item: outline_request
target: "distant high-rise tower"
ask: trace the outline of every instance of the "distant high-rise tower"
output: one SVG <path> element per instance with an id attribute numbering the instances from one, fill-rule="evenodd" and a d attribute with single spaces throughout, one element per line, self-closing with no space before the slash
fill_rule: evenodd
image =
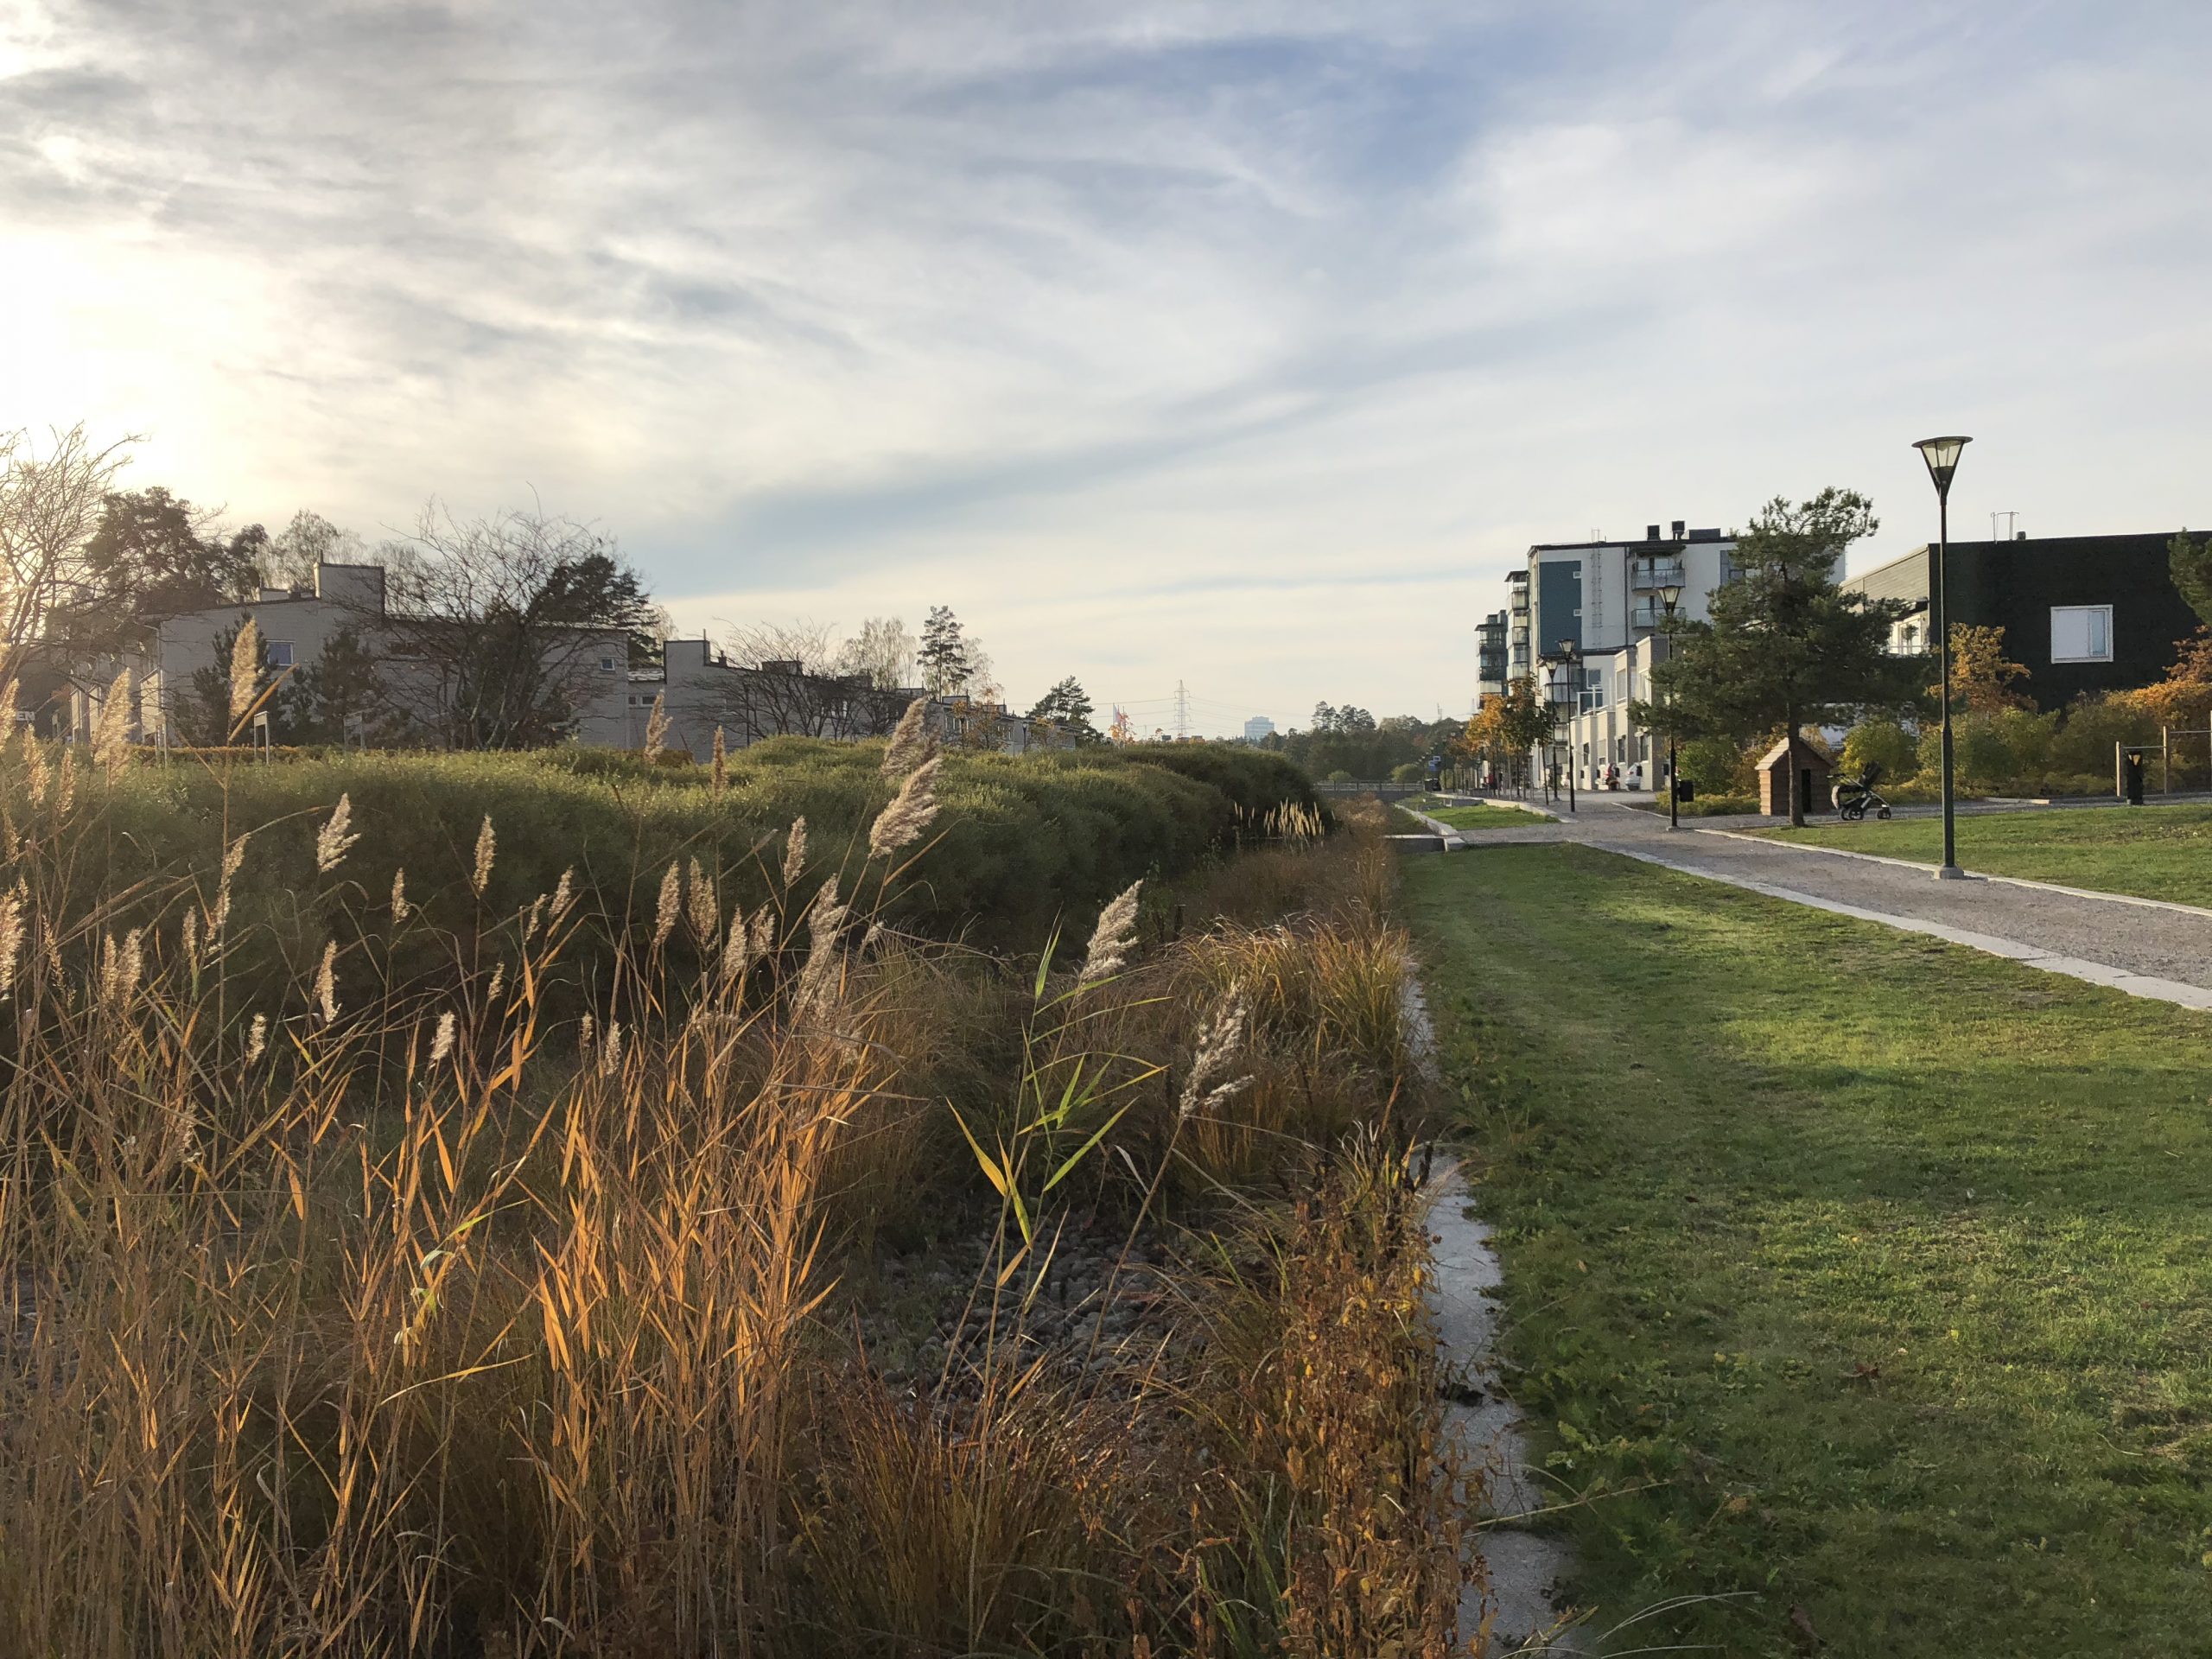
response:
<path id="1" fill-rule="evenodd" d="M 1271 718 L 1264 715 L 1255 715 L 1246 721 L 1244 727 L 1244 738 L 1247 742 L 1256 745 L 1273 734 L 1276 728 Z"/>

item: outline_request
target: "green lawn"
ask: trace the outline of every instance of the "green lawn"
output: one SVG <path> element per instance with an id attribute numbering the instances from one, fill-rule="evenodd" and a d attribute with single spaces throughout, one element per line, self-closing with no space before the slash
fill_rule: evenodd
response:
<path id="1" fill-rule="evenodd" d="M 1435 819 L 1459 830 L 1527 829 L 1547 821 L 1547 817 L 1513 807 L 1481 804 L 1471 805 L 1427 805 L 1414 802 L 1415 809 Z"/>
<path id="2" fill-rule="evenodd" d="M 2212 907 L 2212 806 L 2193 804 L 2142 808 L 2079 808 L 1961 817 L 1955 821 L 1958 861 L 1968 869 Z M 1933 863 L 1940 858 L 1940 821 L 1919 818 L 1855 823 L 1831 822 L 1770 832 L 1778 836 Z"/>
<path id="3" fill-rule="evenodd" d="M 1483 1213 L 1497 1226 L 1510 1306 L 1507 1354 L 1554 1481 L 1583 1560 L 1582 1594 L 1611 1621 L 1673 1596 L 1726 1597 L 1655 1615 L 1616 1638 L 1616 1649 L 1700 1642 L 1728 1655 L 1796 1655 L 1790 1610 L 1802 1606 L 1829 1654 L 1909 1658 L 2212 1654 L 2212 1020 L 1945 945 L 1578 848 L 1513 847 L 1408 863 L 1403 874 L 1450 1078 L 1464 1093 Z"/>

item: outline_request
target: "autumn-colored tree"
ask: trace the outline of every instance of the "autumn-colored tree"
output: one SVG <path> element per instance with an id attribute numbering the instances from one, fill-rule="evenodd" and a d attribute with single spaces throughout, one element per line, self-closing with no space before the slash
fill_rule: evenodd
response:
<path id="1" fill-rule="evenodd" d="M 2128 694 L 2130 702 L 2163 725 L 2202 729 L 2212 721 L 2212 627 L 2200 626 L 2194 635 L 2177 642 L 2177 658 L 2163 680 Z"/>
<path id="2" fill-rule="evenodd" d="M 1950 629 L 1952 688 L 1956 704 L 1973 713 L 1995 713 L 2007 709 L 2033 708 L 2032 699 L 2012 688 L 2012 683 L 2028 676 L 2025 665 L 2006 659 L 2003 652 L 2004 627 L 1953 623 Z M 1929 685 L 1928 696 L 1941 701 L 1941 683 Z"/>
<path id="3" fill-rule="evenodd" d="M 1512 681 L 1503 693 L 1486 698 L 1456 740 L 1456 746 L 1471 759 L 1486 758 L 1516 774 L 1519 765 L 1535 747 L 1551 740 L 1555 727 L 1553 708 L 1538 696 L 1535 680 L 1525 677 Z"/>

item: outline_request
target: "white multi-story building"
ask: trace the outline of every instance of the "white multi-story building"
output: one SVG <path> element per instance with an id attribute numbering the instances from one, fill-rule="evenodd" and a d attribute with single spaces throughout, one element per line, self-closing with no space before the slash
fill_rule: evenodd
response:
<path id="1" fill-rule="evenodd" d="M 1651 524 L 1642 539 L 1538 544 L 1529 549 L 1526 570 L 1509 573 L 1510 672 L 1516 677 L 1535 676 L 1540 696 L 1552 693 L 1550 667 L 1570 657 L 1576 662 L 1573 712 L 1561 734 L 1580 786 L 1595 787 L 1610 764 L 1649 788 L 1657 785 L 1652 738 L 1630 721 L 1630 703 L 1648 695 L 1649 670 L 1666 657 L 1664 588 L 1679 588 L 1675 622 L 1709 620 L 1711 594 L 1733 577 L 1734 538 L 1717 529 L 1692 529 L 1679 520 L 1666 527 Z"/>
<path id="2" fill-rule="evenodd" d="M 1244 723 L 1244 740 L 1249 744 L 1256 745 L 1275 732 L 1276 728 L 1271 718 L 1264 715 L 1254 715 Z"/>

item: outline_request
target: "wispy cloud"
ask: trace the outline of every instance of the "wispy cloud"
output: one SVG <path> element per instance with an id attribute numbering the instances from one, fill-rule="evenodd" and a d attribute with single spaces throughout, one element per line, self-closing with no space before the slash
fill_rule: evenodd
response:
<path id="1" fill-rule="evenodd" d="M 2131 30 L 2087 5 L 1199 4 L 297 4 L 279 9 L 83 1 L 0 22 L 0 422 L 90 419 L 155 435 L 140 471 L 251 517 L 311 505 L 374 534 L 436 493 L 466 512 L 524 494 L 614 529 L 687 620 L 800 610 L 851 618 L 950 601 L 985 634 L 1017 696 L 1072 670 L 1104 697 L 1158 697 L 1177 680 L 1285 721 L 1322 696 L 1388 709 L 1463 706 L 1471 688 L 1471 626 L 1527 540 L 1676 516 L 1727 523 L 1770 493 L 1851 480 L 1876 493 L 1902 545 L 1923 505 L 1905 440 L 1954 422 L 1985 435 L 1961 484 L 2050 531 L 2197 520 L 2211 237 L 2196 209 L 2212 143 L 2196 111 L 2212 29 L 2191 5 L 2143 8 Z"/>

